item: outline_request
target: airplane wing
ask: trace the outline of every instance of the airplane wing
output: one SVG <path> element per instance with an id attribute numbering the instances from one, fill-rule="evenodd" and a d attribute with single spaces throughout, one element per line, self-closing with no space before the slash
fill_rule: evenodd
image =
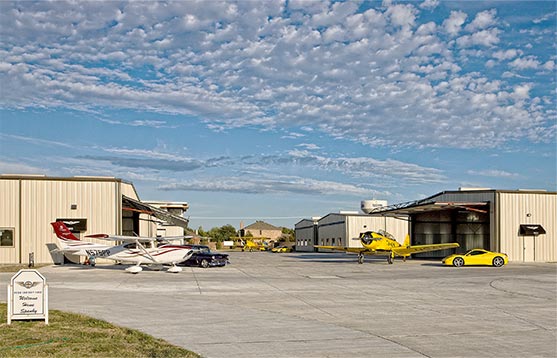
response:
<path id="1" fill-rule="evenodd" d="M 136 242 L 150 242 L 158 240 L 156 239 L 158 238 L 146 237 L 122 236 L 111 236 L 104 234 L 96 234 L 92 235 L 88 235 L 85 237 L 100 239 L 110 241 Z"/>
<path id="2" fill-rule="evenodd" d="M 316 245 L 313 247 L 317 248 L 333 250 L 346 252 L 357 253 L 374 254 L 374 252 L 362 247 L 360 248 L 351 247 L 331 246 Z"/>
<path id="3" fill-rule="evenodd" d="M 427 252 L 459 247 L 460 245 L 457 243 L 446 243 L 442 244 L 417 245 L 404 247 L 404 246 L 391 249 L 395 255 L 402 256 L 407 256 L 411 254 Z"/>
<path id="4" fill-rule="evenodd" d="M 166 240 L 170 241 L 177 240 L 192 238 L 192 236 L 180 236 L 158 237 L 148 237 L 126 236 L 117 236 L 119 235 L 112 236 L 105 234 L 95 234 L 91 235 L 84 236 L 90 238 L 95 238 L 110 241 L 136 242 L 151 242 L 155 241 Z"/>
<path id="5" fill-rule="evenodd" d="M 172 241 L 186 239 L 190 239 L 194 237 L 190 235 L 188 236 L 173 236 L 157 237 L 154 239 L 159 240 L 163 240 Z"/>

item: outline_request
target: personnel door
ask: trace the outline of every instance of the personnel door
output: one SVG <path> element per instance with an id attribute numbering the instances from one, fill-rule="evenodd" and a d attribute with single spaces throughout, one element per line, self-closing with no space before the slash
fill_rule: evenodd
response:
<path id="1" fill-rule="evenodd" d="M 523 262 L 534 262 L 535 260 L 535 236 L 523 236 Z"/>

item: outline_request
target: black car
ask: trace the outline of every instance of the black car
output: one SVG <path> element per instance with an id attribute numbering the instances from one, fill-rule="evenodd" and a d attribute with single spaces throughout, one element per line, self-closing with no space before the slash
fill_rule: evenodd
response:
<path id="1" fill-rule="evenodd" d="M 193 253 L 189 259 L 178 264 L 178 266 L 197 266 L 205 268 L 209 267 L 218 266 L 224 266 L 229 263 L 228 258 L 228 254 L 219 253 L 211 252 L 208 246 L 200 245 L 185 245 L 187 246 L 191 246 Z"/>

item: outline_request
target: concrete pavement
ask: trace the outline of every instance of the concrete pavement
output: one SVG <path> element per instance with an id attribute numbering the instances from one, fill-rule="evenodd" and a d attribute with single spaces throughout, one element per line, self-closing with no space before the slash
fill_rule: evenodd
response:
<path id="1" fill-rule="evenodd" d="M 81 313 L 140 330 L 211 358 L 230 357 L 548 357 L 557 357 L 557 265 L 512 263 L 501 268 L 485 267 L 444 268 L 439 262 L 411 260 L 388 265 L 384 259 L 367 259 L 363 265 L 357 265 L 355 255 L 304 253 L 273 254 L 266 252 L 231 252 L 231 265 L 224 268 L 184 268 L 184 272 L 176 274 L 146 270 L 136 275 L 124 272 L 122 266 L 58 266 L 46 267 L 39 270 L 48 280 L 51 308 Z M 0 273 L 0 301 L 6 302 L 6 286 L 13 273 Z"/>

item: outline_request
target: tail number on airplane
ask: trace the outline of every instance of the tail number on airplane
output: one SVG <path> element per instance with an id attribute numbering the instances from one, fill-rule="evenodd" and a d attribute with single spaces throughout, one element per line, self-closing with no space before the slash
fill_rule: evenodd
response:
<path id="1" fill-rule="evenodd" d="M 108 250 L 97 250 L 87 249 L 89 250 L 85 250 L 87 254 L 87 255 L 91 256 L 100 257 L 106 257 L 110 255 L 110 251 Z"/>

